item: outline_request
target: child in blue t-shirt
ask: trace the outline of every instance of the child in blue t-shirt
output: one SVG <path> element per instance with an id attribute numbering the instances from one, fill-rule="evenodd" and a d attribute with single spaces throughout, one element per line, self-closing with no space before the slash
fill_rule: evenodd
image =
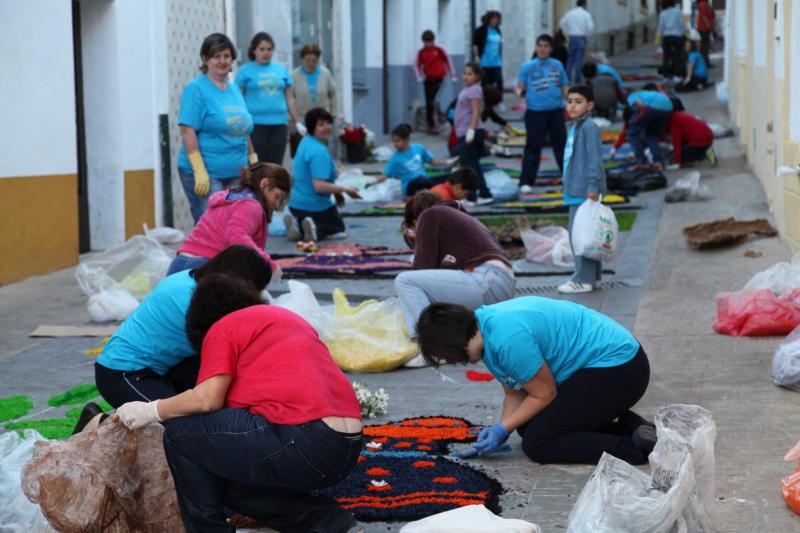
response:
<path id="1" fill-rule="evenodd" d="M 410 139 L 412 128 L 407 124 L 400 124 L 392 130 L 392 140 L 396 150 L 387 162 L 383 170 L 383 175 L 378 178 L 379 182 L 389 178 L 400 179 L 403 194 L 406 198 L 413 196 L 417 191 L 431 189 L 435 184 L 428 176 L 425 165 L 429 163 L 442 166 L 452 166 L 456 160 L 435 159 L 431 153 L 421 144 L 411 143 Z"/>
<path id="2" fill-rule="evenodd" d="M 687 41 L 686 47 L 688 54 L 687 61 L 686 74 L 683 80 L 679 84 L 675 86 L 675 90 L 679 92 L 686 92 L 701 89 L 708 85 L 708 69 L 706 61 L 700 52 L 696 41 Z"/>

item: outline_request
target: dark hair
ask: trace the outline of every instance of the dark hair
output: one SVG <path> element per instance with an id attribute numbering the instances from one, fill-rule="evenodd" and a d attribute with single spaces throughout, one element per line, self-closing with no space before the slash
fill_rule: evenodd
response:
<path id="1" fill-rule="evenodd" d="M 695 52 L 699 50 L 698 43 L 699 42 L 690 40 L 686 42 L 688 42 L 690 46 L 690 51 L 694 51 Z"/>
<path id="2" fill-rule="evenodd" d="M 424 42 L 431 42 L 435 41 L 435 35 L 433 31 L 431 30 L 426 30 L 422 33 L 421 40 Z"/>
<path id="3" fill-rule="evenodd" d="M 549 44 L 551 48 L 554 47 L 554 42 L 553 37 L 549 34 L 545 33 L 538 36 L 536 40 L 536 42 L 537 46 L 540 42 L 545 42 Z"/>
<path id="4" fill-rule="evenodd" d="M 265 303 L 262 298 L 259 290 L 250 283 L 239 278 L 223 274 L 211 274 L 206 276 L 197 284 L 186 315 L 186 331 L 189 341 L 196 350 L 200 351 L 205 337 L 211 327 L 218 321 L 230 313 L 252 306 Z"/>
<path id="5" fill-rule="evenodd" d="M 662 10 L 674 7 L 676 1 L 672 0 L 662 0 Z"/>
<path id="6" fill-rule="evenodd" d="M 467 346 L 478 330 L 478 323 L 473 311 L 462 305 L 438 302 L 430 304 L 421 313 L 417 323 L 417 340 L 423 357 L 430 366 L 437 367 L 443 363 L 456 363 L 465 364 L 469 362 Z"/>
<path id="7" fill-rule="evenodd" d="M 333 118 L 331 114 L 323 108 L 317 107 L 307 111 L 305 118 L 305 125 L 309 133 L 313 136 L 319 122 L 326 122 L 333 123 Z"/>
<path id="8" fill-rule="evenodd" d="M 410 138 L 412 132 L 412 128 L 409 124 L 401 123 L 394 128 L 391 133 L 392 137 L 398 137 L 401 139 L 406 140 Z"/>
<path id="9" fill-rule="evenodd" d="M 301 61 L 306 55 L 312 54 L 315 55 L 319 58 L 322 53 L 320 46 L 316 43 L 308 43 L 303 46 L 300 52 L 300 57 Z"/>
<path id="10" fill-rule="evenodd" d="M 648 82 L 641 87 L 641 90 L 654 91 L 658 91 L 658 87 L 656 83 L 652 82 Z"/>
<path id="11" fill-rule="evenodd" d="M 596 64 L 591 62 L 587 62 L 582 66 L 581 72 L 584 78 L 588 79 L 592 79 L 596 77 L 598 73 L 598 69 Z"/>
<path id="12" fill-rule="evenodd" d="M 275 47 L 275 43 L 271 35 L 265 32 L 257 32 L 253 37 L 251 41 L 250 45 L 248 49 L 248 56 L 250 60 L 255 60 L 255 49 L 259 46 L 262 41 L 266 41 L 273 46 L 273 50 Z"/>
<path id="13" fill-rule="evenodd" d="M 486 108 L 491 108 L 499 104 L 502 100 L 503 95 L 499 89 L 495 86 L 487 86 L 483 88 L 483 96 L 484 104 Z"/>
<path id="14" fill-rule="evenodd" d="M 591 86 L 584 84 L 579 84 L 577 85 L 570 86 L 567 92 L 567 95 L 572 94 L 578 94 L 582 96 L 589 102 L 594 102 L 595 97 L 594 92 Z"/>
<path id="15" fill-rule="evenodd" d="M 215 274 L 226 274 L 252 283 L 254 287 L 260 291 L 264 289 L 271 280 L 272 272 L 270 265 L 253 247 L 237 244 L 226 248 L 213 257 L 204 265 L 191 271 L 192 277 L 198 282 L 208 275 Z"/>
<path id="16" fill-rule="evenodd" d="M 563 31 L 559 28 L 556 32 L 554 36 L 554 41 L 555 41 L 561 44 L 566 44 L 567 40 L 565 35 Z"/>
<path id="17" fill-rule="evenodd" d="M 229 37 L 222 33 L 214 33 L 207 36 L 203 41 L 200 51 L 201 60 L 207 60 L 209 59 L 218 53 L 226 49 L 230 50 L 232 62 L 237 57 L 235 47 Z M 203 63 L 199 69 L 204 73 L 208 73 L 208 67 Z"/>
<path id="18" fill-rule="evenodd" d="M 446 181 L 452 185 L 460 184 L 463 190 L 467 192 L 472 192 L 478 189 L 479 185 L 479 181 L 477 173 L 472 168 L 466 167 L 460 167 L 449 175 Z"/>
<path id="19" fill-rule="evenodd" d="M 464 66 L 465 69 L 468 68 L 474 72 L 472 73 L 475 73 L 479 79 L 482 78 L 483 71 L 478 62 L 470 61 L 472 62 L 467 62 Z"/>
<path id="20" fill-rule="evenodd" d="M 498 27 L 502 21 L 502 16 L 500 12 L 496 10 L 488 10 L 481 18 L 482 24 L 488 26 L 490 23 L 492 18 L 497 17 L 498 19 Z"/>
<path id="21" fill-rule="evenodd" d="M 441 198 L 437 195 L 427 190 L 416 192 L 416 194 L 408 201 L 411 205 L 411 211 L 412 221 L 416 221 L 418 219 L 422 212 L 431 207 L 442 202 Z"/>
<path id="22" fill-rule="evenodd" d="M 579 7 L 585 7 L 587 2 L 586 0 L 577 0 L 576 5 Z"/>
<path id="23" fill-rule="evenodd" d="M 246 187 L 252 190 L 268 217 L 271 222 L 272 211 L 267 202 L 262 189 L 261 184 L 264 179 L 268 180 L 268 189 L 278 188 L 285 193 L 287 200 L 291 190 L 291 178 L 288 172 L 282 166 L 272 163 L 258 162 L 241 170 L 239 189 Z"/>

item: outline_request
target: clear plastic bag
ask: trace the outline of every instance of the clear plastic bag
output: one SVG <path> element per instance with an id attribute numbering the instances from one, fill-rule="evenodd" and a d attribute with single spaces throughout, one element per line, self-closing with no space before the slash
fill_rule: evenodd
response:
<path id="1" fill-rule="evenodd" d="M 503 518 L 494 514 L 483 505 L 468 505 L 447 511 L 439 513 L 407 524 L 400 529 L 400 533 L 477 533 L 494 532 L 515 533 L 541 533 L 541 528 L 537 525 L 523 520 Z"/>
<path id="2" fill-rule="evenodd" d="M 20 483 L 21 470 L 33 454 L 35 441 L 44 439 L 39 433 L 33 430 L 26 430 L 21 438 L 15 430 L 0 434 L 0 496 L 0 531 L 8 533 L 21 533 L 54 531 L 48 524 L 41 512 L 38 505 L 29 501 L 21 490 Z"/>
<path id="3" fill-rule="evenodd" d="M 680 179 L 671 187 L 667 189 L 665 196 L 665 201 L 671 203 L 683 201 L 704 200 L 709 199 L 711 195 L 710 189 L 705 185 L 699 184 L 701 175 L 699 171 L 693 171 L 686 176 Z"/>
<path id="4" fill-rule="evenodd" d="M 576 255 L 600 261 L 611 261 L 617 253 L 619 231 L 617 221 L 613 210 L 600 202 L 586 199 L 577 210 L 573 223 L 571 235 L 573 250 Z"/>
<path id="5" fill-rule="evenodd" d="M 708 511 L 715 498 L 714 481 L 715 468 L 714 447 L 716 428 L 710 412 L 701 407 L 692 405 L 669 405 L 659 409 L 655 418 L 658 441 L 649 458 L 651 469 L 650 475 L 635 467 L 608 454 L 603 454 L 597 467 L 581 493 L 569 517 L 568 533 L 673 533 L 702 533 L 712 531 Z"/>
<path id="6" fill-rule="evenodd" d="M 87 308 L 91 317 L 92 321 L 98 322 L 113 321 L 121 321 L 128 317 L 138 306 L 139 302 L 126 290 L 113 288 L 102 291 L 91 296 L 87 302 Z"/>
<path id="7" fill-rule="evenodd" d="M 286 236 L 287 232 L 284 221 L 284 216 L 290 213 L 288 206 L 286 206 L 281 211 L 273 213 L 268 228 L 268 236 Z"/>
<path id="8" fill-rule="evenodd" d="M 143 224 L 143 227 L 145 236 L 152 238 L 162 244 L 175 244 L 185 240 L 185 234 L 180 230 L 174 228 L 163 226 L 165 227 L 148 228 L 147 224 Z"/>
<path id="9" fill-rule="evenodd" d="M 734 336 L 758 336 L 787 335 L 800 324 L 800 289 L 778 296 L 768 289 L 753 289 L 735 292 L 721 293 L 716 296 L 717 315 L 713 328 L 716 332 Z"/>
<path id="10" fill-rule="evenodd" d="M 780 262 L 756 274 L 748 281 L 742 290 L 757 289 L 769 289 L 774 293 L 779 295 L 794 289 L 800 288 L 800 252 L 795 253 L 790 262 Z"/>
<path id="11" fill-rule="evenodd" d="M 546 226 L 538 230 L 526 229 L 521 231 L 520 235 L 526 250 L 526 260 L 530 262 L 548 264 L 563 267 L 569 267 L 573 265 L 573 257 L 569 241 L 569 233 L 565 228 L 558 226 Z"/>
<path id="12" fill-rule="evenodd" d="M 775 351 L 772 362 L 772 372 L 773 382 L 777 385 L 785 387 L 796 391 L 800 391 L 800 327 L 797 327 L 784 339 Z"/>
<path id="13" fill-rule="evenodd" d="M 486 183 L 496 201 L 501 202 L 514 200 L 518 198 L 519 193 L 517 181 L 513 180 L 504 170 L 498 169 L 494 169 L 484 173 Z"/>

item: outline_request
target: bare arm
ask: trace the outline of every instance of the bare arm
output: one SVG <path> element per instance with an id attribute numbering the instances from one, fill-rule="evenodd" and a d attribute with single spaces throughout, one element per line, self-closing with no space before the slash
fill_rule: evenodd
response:
<path id="1" fill-rule="evenodd" d="M 157 410 L 161 420 L 168 420 L 176 417 L 217 411 L 224 407 L 226 395 L 232 380 L 232 375 L 218 375 L 210 378 L 195 386 L 195 387 L 173 397 L 159 400 L 157 406 Z"/>
<path id="2" fill-rule="evenodd" d="M 179 125 L 180 133 L 183 141 L 184 147 L 187 153 L 195 152 L 199 152 L 199 146 L 197 138 L 196 132 L 191 126 Z"/>
<path id="3" fill-rule="evenodd" d="M 527 393 L 510 414 L 505 414 L 505 400 L 504 404 L 504 412 L 501 424 L 509 433 L 530 420 L 554 400 L 557 394 L 556 382 L 548 366 L 545 362 L 533 378 L 523 385 L 524 392 Z"/>
<path id="4" fill-rule="evenodd" d="M 479 57 L 479 50 L 477 45 L 473 45 L 472 50 L 473 48 L 473 60 L 477 60 Z"/>
<path id="5" fill-rule="evenodd" d="M 503 385 L 504 397 L 501 418 L 501 420 L 505 420 L 511 416 L 517 409 L 527 396 L 526 391 L 516 391 Z"/>
<path id="6" fill-rule="evenodd" d="M 293 92 L 292 87 L 286 87 L 285 92 L 285 96 L 290 115 L 291 115 L 292 121 L 293 124 L 302 121 L 297 110 L 296 105 L 295 97 Z"/>

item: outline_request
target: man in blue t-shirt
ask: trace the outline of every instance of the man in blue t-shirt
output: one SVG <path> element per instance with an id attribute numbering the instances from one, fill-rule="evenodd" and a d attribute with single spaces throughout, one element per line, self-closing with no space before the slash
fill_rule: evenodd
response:
<path id="1" fill-rule="evenodd" d="M 631 117 L 627 125 L 627 134 L 629 142 L 638 160 L 637 166 L 650 166 L 644 150 L 644 141 L 651 150 L 653 161 L 652 165 L 656 170 L 663 171 L 664 167 L 662 154 L 658 137 L 665 132 L 667 122 L 673 109 L 673 103 L 669 96 L 660 92 L 654 84 L 646 84 L 642 90 L 631 93 L 628 97 L 627 103 Z M 645 141 L 641 139 L 644 134 Z"/>
<path id="2" fill-rule="evenodd" d="M 458 304 L 433 303 L 421 313 L 417 326 L 418 341 L 424 358 L 432 367 L 444 363 L 484 363 L 502 386 L 505 394 L 500 421 L 481 431 L 474 448 L 481 454 L 497 452 L 512 431 L 517 430 L 522 437 L 523 452 L 538 463 L 596 463 L 604 452 L 633 464 L 643 464 L 655 444 L 654 426 L 629 410 L 643 396 L 649 381 L 649 365 L 647 357 L 637 340 L 623 327 L 604 315 L 573 302 L 529 296 L 481 307 L 474 311 Z"/>
<path id="3" fill-rule="evenodd" d="M 525 91 L 527 108 L 525 115 L 526 142 L 520 179 L 520 193 L 530 193 L 538 175 L 542 146 L 544 142 L 545 133 L 549 133 L 554 153 L 559 169 L 563 168 L 563 155 L 566 142 L 566 129 L 564 117 L 564 99 L 568 85 L 567 75 L 561 63 L 550 57 L 553 47 L 553 40 L 550 35 L 544 34 L 537 38 L 535 58 L 525 63 L 520 67 L 516 92 L 519 96 Z"/>

